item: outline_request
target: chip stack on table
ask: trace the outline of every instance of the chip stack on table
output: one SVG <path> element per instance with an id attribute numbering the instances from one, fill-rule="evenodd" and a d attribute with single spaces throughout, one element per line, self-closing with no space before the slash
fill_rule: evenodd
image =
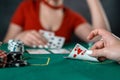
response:
<path id="1" fill-rule="evenodd" d="M 7 65 L 5 66 L 9 67 L 13 67 L 26 66 L 27 64 L 27 62 L 22 59 L 22 58 L 24 51 L 24 44 L 19 40 L 9 40 L 8 43 L 8 50 L 10 51 L 7 55 Z"/>
<path id="2" fill-rule="evenodd" d="M 2 68 L 6 66 L 7 60 L 7 56 L 6 52 L 5 52 L 1 50 L 0 51 L 0 68 Z"/>
<path id="3" fill-rule="evenodd" d="M 5 66 L 10 67 L 15 67 L 26 66 L 27 64 L 27 62 L 23 60 L 22 55 L 20 52 L 10 52 L 7 56 L 8 60 L 7 58 L 7 65 Z"/>
<path id="4" fill-rule="evenodd" d="M 8 43 L 8 50 L 11 52 L 19 52 L 23 53 L 24 51 L 24 45 L 22 41 L 18 40 L 9 40 Z"/>

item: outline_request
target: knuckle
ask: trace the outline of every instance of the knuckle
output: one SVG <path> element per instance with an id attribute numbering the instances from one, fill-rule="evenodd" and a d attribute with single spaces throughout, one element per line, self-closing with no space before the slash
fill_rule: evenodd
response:
<path id="1" fill-rule="evenodd" d="M 30 36 L 31 34 L 32 33 L 28 32 L 27 31 L 26 36 Z"/>
<path id="2" fill-rule="evenodd" d="M 35 33 L 36 31 L 35 30 L 31 30 L 31 33 Z"/>

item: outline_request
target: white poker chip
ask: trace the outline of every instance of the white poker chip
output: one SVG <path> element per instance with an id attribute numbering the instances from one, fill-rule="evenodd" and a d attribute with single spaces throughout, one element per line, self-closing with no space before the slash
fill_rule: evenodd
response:
<path id="1" fill-rule="evenodd" d="M 20 66 L 19 63 L 16 63 L 15 66 L 18 67 Z"/>
<path id="2" fill-rule="evenodd" d="M 24 52 L 24 45 L 22 41 L 18 40 L 12 40 L 12 39 L 8 41 L 8 50 L 11 52 Z"/>

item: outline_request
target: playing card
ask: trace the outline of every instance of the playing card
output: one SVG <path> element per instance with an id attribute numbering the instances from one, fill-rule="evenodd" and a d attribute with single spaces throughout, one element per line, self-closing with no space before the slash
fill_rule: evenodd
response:
<path id="1" fill-rule="evenodd" d="M 49 52 L 44 49 L 27 49 L 27 52 L 30 54 L 50 54 L 50 52 Z"/>
<path id="2" fill-rule="evenodd" d="M 40 30 L 39 29 L 39 33 L 43 35 L 42 36 L 46 38 L 47 40 L 51 39 L 49 38 L 55 36 L 55 33 L 50 31 Z"/>
<path id="3" fill-rule="evenodd" d="M 64 46 L 65 38 L 63 37 L 55 36 L 55 33 L 53 32 L 43 30 L 39 30 L 39 33 L 43 35 L 48 41 L 48 44 L 44 46 L 41 46 L 41 45 L 37 47 L 42 48 L 44 47 L 45 48 L 62 48 L 63 44 Z"/>
<path id="4" fill-rule="evenodd" d="M 88 55 L 91 53 L 91 52 L 81 45 L 80 44 L 76 44 L 76 45 L 68 57 L 68 58 L 77 59 L 86 60 L 93 61 L 97 61 L 97 62 L 99 61 L 95 58 Z M 89 52 L 90 52 L 90 53 L 89 54 Z"/>
<path id="5" fill-rule="evenodd" d="M 64 37 L 54 36 L 52 37 L 50 37 L 48 44 L 49 47 L 51 48 L 55 48 L 59 49 L 63 47 L 65 40 L 65 38 Z"/>
<path id="6" fill-rule="evenodd" d="M 69 54 L 71 52 L 69 50 L 65 49 L 51 49 L 48 51 L 50 51 L 55 54 Z"/>

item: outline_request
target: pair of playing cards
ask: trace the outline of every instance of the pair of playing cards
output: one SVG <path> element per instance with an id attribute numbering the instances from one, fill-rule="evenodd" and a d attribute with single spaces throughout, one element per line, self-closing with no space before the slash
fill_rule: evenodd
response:
<path id="1" fill-rule="evenodd" d="M 94 61 L 98 62 L 98 59 L 94 57 L 89 56 L 90 53 L 91 55 L 92 51 L 87 49 L 81 45 L 80 44 L 76 44 L 76 45 L 72 51 L 67 58 L 66 56 L 66 58 L 78 59 L 83 60 Z"/>
<path id="2" fill-rule="evenodd" d="M 59 49 L 63 47 L 65 40 L 65 38 L 63 37 L 57 36 L 56 37 L 54 32 L 52 32 L 43 30 L 39 30 L 39 33 L 48 40 L 48 41 L 47 45 L 43 46 L 40 45 L 39 48 L 44 48 L 42 47 L 47 48 L 58 48 Z"/>
<path id="3" fill-rule="evenodd" d="M 69 54 L 71 52 L 69 50 L 65 49 L 51 49 L 47 50 L 43 49 L 27 49 L 26 51 L 30 54 L 52 54 L 50 53 L 57 54 Z"/>
<path id="4" fill-rule="evenodd" d="M 69 50 L 65 49 L 61 48 L 63 49 L 49 49 L 49 51 L 50 51 L 54 54 L 69 54 L 71 52 Z"/>
<path id="5" fill-rule="evenodd" d="M 50 52 L 46 51 L 48 50 L 42 49 L 27 49 L 26 51 L 30 54 L 50 54 Z"/>

